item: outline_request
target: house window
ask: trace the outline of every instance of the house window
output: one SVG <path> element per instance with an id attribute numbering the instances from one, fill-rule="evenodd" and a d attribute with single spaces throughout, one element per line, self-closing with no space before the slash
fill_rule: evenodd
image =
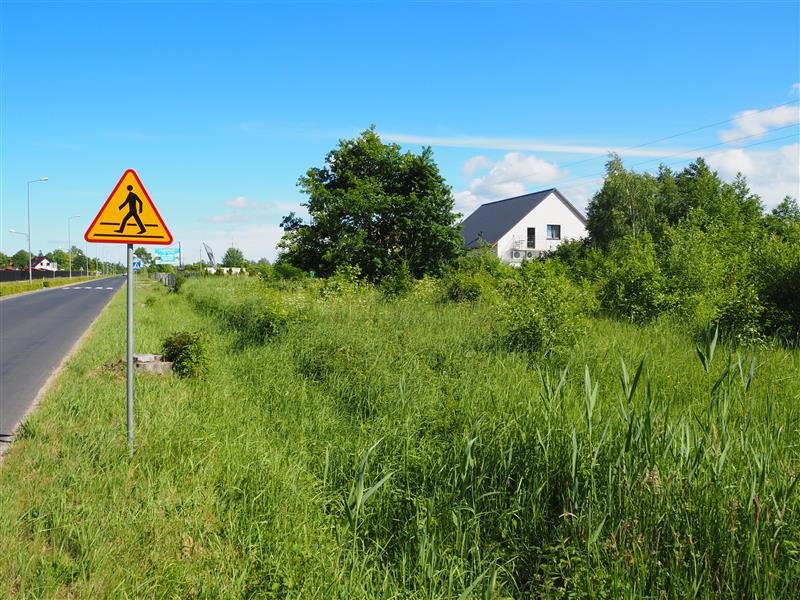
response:
<path id="1" fill-rule="evenodd" d="M 535 248 L 535 228 L 527 228 L 527 248 L 531 248 L 531 249 Z"/>
<path id="2" fill-rule="evenodd" d="M 548 224 L 547 227 L 547 240 L 561 240 L 561 229 L 560 225 Z"/>

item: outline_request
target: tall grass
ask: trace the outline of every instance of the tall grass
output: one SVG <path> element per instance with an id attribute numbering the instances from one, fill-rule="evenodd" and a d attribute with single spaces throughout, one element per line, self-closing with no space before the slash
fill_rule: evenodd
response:
<path id="1" fill-rule="evenodd" d="M 800 394 L 800 352 L 766 347 L 745 349 L 689 340 L 665 324 L 638 326 L 597 319 L 566 361 L 551 362 L 498 346 L 497 307 L 492 303 L 441 304 L 420 293 L 391 301 L 373 289 L 353 288 L 338 294 L 322 293 L 317 285 L 275 291 L 254 282 L 210 279 L 187 282 L 180 295 L 147 286 L 136 293 L 158 298 L 138 310 L 137 342 L 145 352 L 175 329 L 205 329 L 215 359 L 203 381 L 138 377 L 137 453 L 130 463 L 125 457 L 124 390 L 114 365 L 124 346 L 107 341 L 125 319 L 119 299 L 85 350 L 68 367 L 67 380 L 50 395 L 0 469 L 0 527 L 7 541 L 0 551 L 0 594 L 36 597 L 68 593 L 80 597 L 415 597 L 722 596 L 784 598 L 800 594 L 799 455 L 797 405 Z M 265 326 L 277 313 L 279 326 Z"/>

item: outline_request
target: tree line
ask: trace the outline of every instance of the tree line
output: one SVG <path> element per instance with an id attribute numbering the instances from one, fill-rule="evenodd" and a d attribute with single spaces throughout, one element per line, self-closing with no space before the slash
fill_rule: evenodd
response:
<path id="1" fill-rule="evenodd" d="M 640 322 L 665 317 L 697 329 L 717 323 L 729 337 L 749 343 L 772 337 L 797 341 L 800 337 L 800 209 L 795 198 L 787 196 L 770 212 L 740 174 L 732 181 L 723 181 L 701 157 L 677 172 L 663 165 L 655 175 L 626 169 L 620 157 L 612 154 L 607 164 L 605 182 L 587 205 L 587 239 L 565 243 L 544 259 L 550 271 L 557 271 L 595 298 L 600 314 Z M 397 144 L 384 144 L 372 127 L 353 140 L 342 140 L 325 158 L 324 166 L 310 168 L 297 184 L 307 195 L 308 221 L 290 212 L 281 222 L 284 232 L 277 264 L 301 274 L 356 276 L 375 283 L 432 276 L 463 277 L 465 285 L 482 270 L 478 278 L 508 279 L 510 272 L 489 259 L 464 260 L 458 215 L 454 210 L 453 196 L 427 147 L 418 154 L 403 152 Z M 467 290 L 465 297 L 474 298 L 476 294 Z"/>
<path id="2" fill-rule="evenodd" d="M 45 256 L 51 263 L 56 263 L 58 270 L 65 271 L 69 270 L 71 265 L 73 271 L 106 272 L 124 269 L 121 264 L 108 261 L 102 261 L 97 258 L 87 257 L 84 250 L 74 245 L 71 252 L 58 248 L 45 253 L 34 254 L 30 255 L 32 261 L 41 256 Z M 27 271 L 29 262 L 29 254 L 26 250 L 22 249 L 12 255 L 0 252 L 0 269 L 10 269 Z"/>

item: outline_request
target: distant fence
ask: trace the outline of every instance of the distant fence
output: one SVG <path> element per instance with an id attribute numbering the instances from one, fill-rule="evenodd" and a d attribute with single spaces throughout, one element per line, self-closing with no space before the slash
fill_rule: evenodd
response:
<path id="1" fill-rule="evenodd" d="M 0 273 L 0 282 L 19 281 L 26 281 L 29 279 L 27 270 L 22 271 L 12 270 L 2 270 Z M 70 273 L 69 271 L 40 271 L 33 270 L 32 273 L 32 279 L 37 280 L 69 277 Z M 72 277 L 81 277 L 86 276 L 86 271 L 76 270 L 72 270 Z M 89 274 L 94 275 L 94 273 Z"/>
<path id="2" fill-rule="evenodd" d="M 162 282 L 166 286 L 171 288 L 175 288 L 175 281 L 176 275 L 169 273 L 151 273 L 150 275 L 152 279 Z"/>

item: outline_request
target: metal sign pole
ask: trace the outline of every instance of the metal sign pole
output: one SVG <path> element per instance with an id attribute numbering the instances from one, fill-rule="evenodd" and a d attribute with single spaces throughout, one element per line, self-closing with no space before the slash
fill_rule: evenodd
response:
<path id="1" fill-rule="evenodd" d="M 133 442 L 133 359 L 133 294 L 134 282 L 133 259 L 133 244 L 128 244 L 127 247 L 127 432 L 129 455 L 133 456 L 134 449 Z"/>

